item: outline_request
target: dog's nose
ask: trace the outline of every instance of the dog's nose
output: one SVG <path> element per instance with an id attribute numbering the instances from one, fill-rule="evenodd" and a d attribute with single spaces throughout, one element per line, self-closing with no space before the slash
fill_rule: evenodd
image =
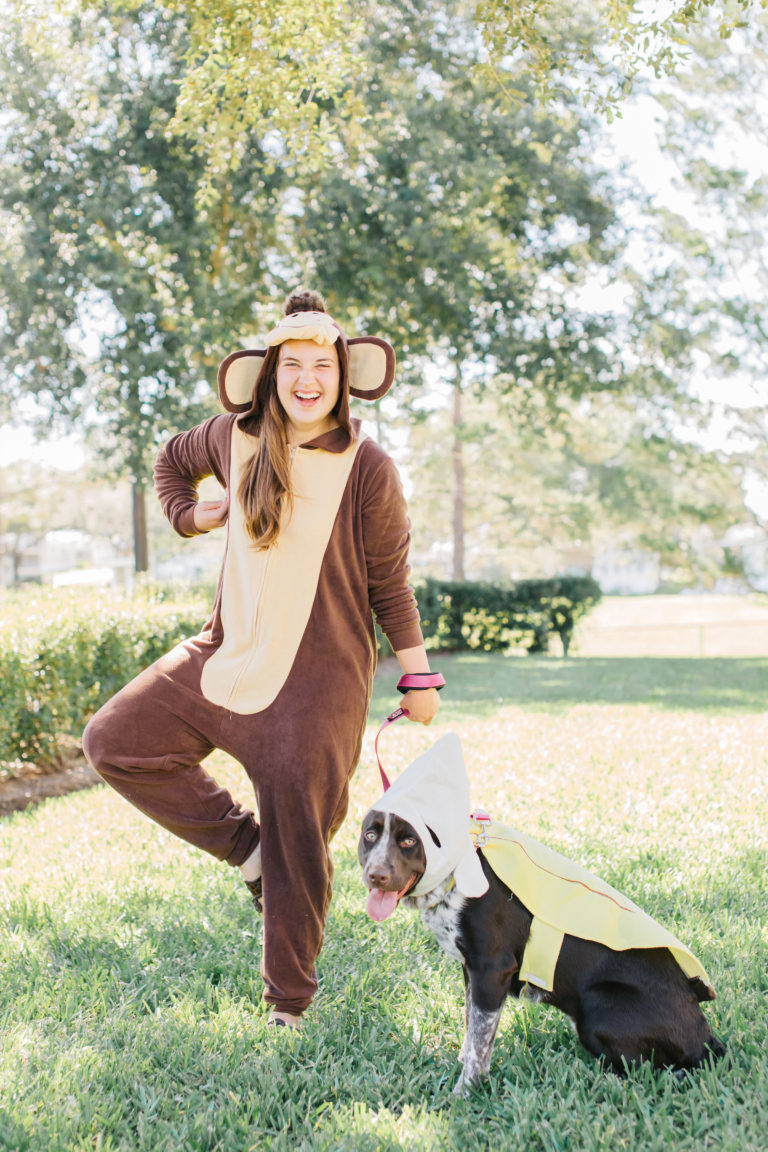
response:
<path id="1" fill-rule="evenodd" d="M 379 865 L 366 870 L 366 879 L 371 887 L 384 887 L 389 883 L 392 877 L 392 870 L 383 866 Z"/>

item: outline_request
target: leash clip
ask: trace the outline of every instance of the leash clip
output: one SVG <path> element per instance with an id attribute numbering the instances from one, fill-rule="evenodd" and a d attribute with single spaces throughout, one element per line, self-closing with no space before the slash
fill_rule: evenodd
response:
<path id="1" fill-rule="evenodd" d="M 477 809 L 471 813 L 471 819 L 480 826 L 480 831 L 475 836 L 475 847 L 478 848 L 484 847 L 487 843 L 487 826 L 491 820 L 490 816 L 484 809 Z"/>

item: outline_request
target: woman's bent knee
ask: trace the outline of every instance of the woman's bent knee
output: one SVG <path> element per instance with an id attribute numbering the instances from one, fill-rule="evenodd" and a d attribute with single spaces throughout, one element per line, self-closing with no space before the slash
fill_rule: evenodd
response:
<path id="1" fill-rule="evenodd" d="M 103 708 L 93 716 L 86 726 L 82 739 L 82 744 L 85 757 L 93 768 L 101 774 L 101 769 L 109 763 L 109 732 L 110 726 L 108 720 L 103 716 Z"/>

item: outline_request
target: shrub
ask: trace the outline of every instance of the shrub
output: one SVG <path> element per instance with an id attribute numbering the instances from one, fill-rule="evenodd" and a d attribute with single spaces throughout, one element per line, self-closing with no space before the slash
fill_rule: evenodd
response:
<path id="1" fill-rule="evenodd" d="M 6 598 L 0 649 L 0 678 L 3 688 L 3 706 L 0 715 L 0 777 L 17 775 L 30 765 L 44 769 L 57 763 L 74 736 L 78 738 L 88 719 L 107 698 L 186 635 L 196 634 L 207 617 L 208 607 L 201 601 L 165 603 L 142 599 L 131 602 L 111 595 L 41 594 L 33 599 L 15 595 Z"/>
<path id="2" fill-rule="evenodd" d="M 576 622 L 599 601 L 601 594 L 598 584 L 589 577 L 561 577 L 552 579 L 524 580 L 508 586 L 486 583 L 427 580 L 416 589 L 426 643 L 433 650 L 477 649 L 488 652 L 506 650 L 514 646 L 524 646 L 529 653 L 547 652 L 551 635 L 558 634 L 567 656 Z"/>

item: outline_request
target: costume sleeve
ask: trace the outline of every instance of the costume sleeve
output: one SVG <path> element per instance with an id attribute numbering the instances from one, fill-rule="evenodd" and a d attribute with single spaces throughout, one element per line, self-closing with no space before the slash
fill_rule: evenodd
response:
<path id="1" fill-rule="evenodd" d="M 176 532 L 184 538 L 201 534 L 194 524 L 194 508 L 198 498 L 197 493 L 198 483 L 212 474 L 224 488 L 227 484 L 233 416 L 222 414 L 213 417 L 188 431 L 176 435 L 160 449 L 154 467 L 155 487 L 164 513 Z"/>
<path id="2" fill-rule="evenodd" d="M 379 624 L 395 651 L 423 644 L 415 595 L 409 581 L 408 553 L 410 544 L 410 525 L 400 479 L 394 462 L 380 449 L 371 442 L 371 454 L 378 456 L 368 476 L 363 501 L 363 532 L 370 603 Z"/>

